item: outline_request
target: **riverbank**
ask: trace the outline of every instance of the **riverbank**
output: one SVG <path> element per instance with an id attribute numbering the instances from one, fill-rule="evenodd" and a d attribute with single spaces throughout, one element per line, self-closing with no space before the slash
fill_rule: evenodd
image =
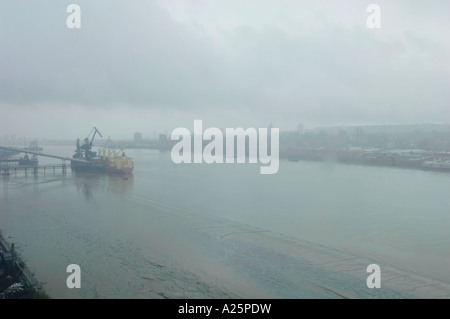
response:
<path id="1" fill-rule="evenodd" d="M 23 261 L 19 258 L 15 252 L 13 252 L 12 245 L 0 234 L 0 299 L 49 299 L 49 297 L 40 285 L 31 274 Z"/>
<path id="2" fill-rule="evenodd" d="M 446 152 L 436 152 L 417 149 L 411 150 L 380 150 L 372 148 L 356 148 L 332 149 L 325 148 L 313 149 L 308 149 L 286 148 L 280 150 L 280 158 L 292 161 L 308 161 L 331 162 L 346 164 L 351 164 L 371 166 L 379 166 L 438 171 L 445 172 L 450 172 L 450 153 Z"/>

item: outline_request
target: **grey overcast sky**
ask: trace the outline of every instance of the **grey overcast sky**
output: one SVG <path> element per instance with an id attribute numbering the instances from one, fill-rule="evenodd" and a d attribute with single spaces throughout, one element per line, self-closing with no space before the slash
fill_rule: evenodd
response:
<path id="1" fill-rule="evenodd" d="M 282 130 L 295 129 L 300 122 L 307 128 L 334 125 L 412 123 L 448 123 L 450 114 L 450 1 L 398 0 L 381 1 L 259 0 L 84 1 L 40 0 L 32 1 L 0 0 L 0 137 L 6 134 L 31 137 L 73 139 L 87 135 L 93 126 L 97 126 L 103 134 L 112 138 L 131 138 L 134 132 L 141 131 L 145 137 L 151 137 L 155 131 L 170 133 L 175 127 L 182 126 L 192 129 L 194 119 L 202 119 L 205 127 L 262 127 L 272 124 Z M 370 29 L 366 27 L 367 5 L 375 3 L 381 7 L 381 29 Z M 68 29 L 66 8 L 71 2 L 81 6 L 81 29 Z"/>

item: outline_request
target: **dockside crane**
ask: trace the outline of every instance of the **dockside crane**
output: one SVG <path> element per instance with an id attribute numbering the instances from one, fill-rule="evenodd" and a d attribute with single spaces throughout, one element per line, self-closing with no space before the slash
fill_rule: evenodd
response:
<path id="1" fill-rule="evenodd" d="M 101 136 L 99 137 L 103 137 L 99 130 L 94 126 L 94 127 L 89 134 L 88 137 L 89 139 L 89 137 L 92 133 L 94 130 L 94 133 L 91 140 L 89 144 L 89 147 L 92 147 L 93 142 L 96 134 L 98 133 Z"/>
<path id="2" fill-rule="evenodd" d="M 91 150 L 94 139 L 97 133 L 101 137 L 103 137 L 99 130 L 95 127 L 94 127 L 89 134 L 84 140 L 84 144 L 80 146 L 79 144 L 79 140 L 77 140 L 77 149 L 76 153 L 74 157 L 79 158 L 83 158 L 87 160 L 89 160 L 95 157 L 96 156 L 96 152 L 92 152 Z M 93 131 L 94 133 L 90 141 L 89 142 L 89 138 Z M 83 155 L 83 151 L 81 150 L 84 150 L 84 157 Z"/>

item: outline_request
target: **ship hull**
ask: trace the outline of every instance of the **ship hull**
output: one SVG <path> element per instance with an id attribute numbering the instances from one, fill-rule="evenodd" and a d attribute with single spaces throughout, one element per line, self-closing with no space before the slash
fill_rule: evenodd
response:
<path id="1" fill-rule="evenodd" d="M 128 174 L 132 172 L 133 171 L 133 167 L 127 168 L 121 168 L 119 169 L 108 165 L 107 161 L 99 160 L 95 160 L 89 163 L 82 163 L 74 161 L 71 162 L 71 168 L 73 171 L 80 172 L 105 172 L 109 173 Z"/>
<path id="2" fill-rule="evenodd" d="M 71 161 L 71 168 L 73 171 L 82 172 L 103 172 L 107 171 L 105 170 L 106 164 L 102 161 L 92 161 L 88 163 L 82 163 L 74 161 Z"/>
<path id="3" fill-rule="evenodd" d="M 131 173 L 133 170 L 133 168 L 125 168 L 119 169 L 112 167 L 110 167 L 106 166 L 105 168 L 106 172 L 110 173 L 127 174 Z"/>

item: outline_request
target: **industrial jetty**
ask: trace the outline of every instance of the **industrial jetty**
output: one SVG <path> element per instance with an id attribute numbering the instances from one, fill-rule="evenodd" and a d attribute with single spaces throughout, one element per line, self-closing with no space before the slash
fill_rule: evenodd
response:
<path id="1" fill-rule="evenodd" d="M 52 166 L 54 171 L 56 166 L 61 167 L 64 173 L 66 166 L 65 161 L 70 161 L 70 166 L 73 172 L 101 172 L 125 174 L 130 174 L 134 168 L 134 163 L 133 159 L 125 155 L 123 148 L 118 151 L 107 149 L 107 143 L 104 148 L 96 152 L 92 151 L 93 141 L 97 134 L 103 137 L 95 126 L 89 134 L 84 140 L 82 144 L 77 138 L 75 154 L 71 157 L 67 157 L 30 150 L 0 146 L 3 150 L 53 158 L 60 159 L 63 161 L 63 165 L 48 165 L 44 166 L 32 165 L 33 166 L 23 165 L 23 161 L 17 160 L 5 160 L 0 167 L 4 174 L 9 174 L 10 170 L 22 170 L 32 169 L 36 175 L 38 168 L 46 169 Z M 91 133 L 92 137 L 90 138 Z"/>

